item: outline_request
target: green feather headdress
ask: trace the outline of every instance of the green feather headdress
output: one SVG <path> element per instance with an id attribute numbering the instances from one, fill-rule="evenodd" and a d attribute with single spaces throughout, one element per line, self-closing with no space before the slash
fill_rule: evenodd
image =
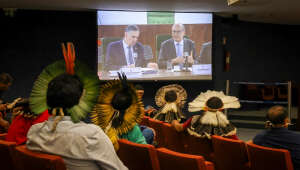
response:
<path id="1" fill-rule="evenodd" d="M 64 57 L 66 61 L 61 60 L 54 63 L 46 67 L 38 77 L 34 84 L 30 97 L 30 108 L 35 114 L 39 114 L 43 112 L 47 109 L 50 109 L 47 103 L 47 95 L 48 83 L 56 77 L 62 74 L 69 73 L 71 69 L 73 73 L 78 76 L 80 80 L 83 84 L 83 93 L 78 104 L 66 110 L 71 116 L 72 122 L 79 122 L 83 118 L 85 118 L 87 113 L 91 112 L 92 108 L 96 104 L 99 93 L 99 79 L 97 75 L 89 70 L 87 66 L 79 62 L 74 62 L 75 58 L 70 69 L 70 63 Z"/>

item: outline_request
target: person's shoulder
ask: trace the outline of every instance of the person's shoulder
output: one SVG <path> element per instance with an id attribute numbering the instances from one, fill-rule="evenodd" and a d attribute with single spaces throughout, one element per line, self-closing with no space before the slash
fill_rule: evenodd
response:
<path id="1" fill-rule="evenodd" d="M 184 38 L 184 41 L 191 44 L 194 44 L 194 41 L 190 39 Z"/>
<path id="2" fill-rule="evenodd" d="M 142 43 L 138 42 L 134 45 L 135 50 L 140 49 L 144 49 L 144 47 Z"/>
<path id="3" fill-rule="evenodd" d="M 174 43 L 174 41 L 171 37 L 170 39 L 166 40 L 161 43 L 162 46 L 167 44 Z"/>
<path id="4" fill-rule="evenodd" d="M 300 132 L 292 131 L 293 130 L 288 130 L 287 133 L 288 134 L 300 140 Z"/>
<path id="5" fill-rule="evenodd" d="M 206 42 L 201 45 L 203 46 L 211 46 L 212 45 L 212 41 L 208 41 L 210 42 Z"/>
<path id="6" fill-rule="evenodd" d="M 114 41 L 109 43 L 108 46 L 113 47 L 120 46 L 122 44 L 122 40 L 117 40 L 119 41 Z"/>
<path id="7" fill-rule="evenodd" d="M 260 132 L 255 135 L 253 139 L 253 143 L 257 144 L 258 142 L 264 138 L 264 136 L 268 135 L 267 134 L 267 130 L 264 130 Z"/>
<path id="8" fill-rule="evenodd" d="M 30 128 L 28 132 L 28 136 L 30 134 L 34 134 L 44 130 L 46 128 L 47 128 L 49 127 L 44 125 L 47 124 L 47 121 L 45 121 L 40 123 L 34 124 L 30 127 Z"/>
<path id="9" fill-rule="evenodd" d="M 76 135 L 78 140 L 89 141 L 91 142 L 91 143 L 98 143 L 98 144 L 109 143 L 110 141 L 108 137 L 100 127 L 96 125 L 92 124 L 88 124 L 84 123 L 85 125 L 81 127 L 81 129 L 75 132 L 73 131 Z M 93 142 L 92 142 L 91 141 L 95 141 Z"/>
<path id="10" fill-rule="evenodd" d="M 137 46 L 142 46 L 143 48 L 143 44 L 141 42 L 137 42 L 136 45 Z"/>
<path id="11" fill-rule="evenodd" d="M 98 126 L 94 124 L 81 122 L 80 123 L 76 123 L 73 125 L 75 125 L 72 130 L 72 132 L 77 133 L 79 134 L 77 135 L 88 136 L 92 136 L 98 133 L 104 133 L 102 129 Z"/>
<path id="12" fill-rule="evenodd" d="M 132 131 L 141 131 L 139 125 L 137 123 L 132 129 Z"/>

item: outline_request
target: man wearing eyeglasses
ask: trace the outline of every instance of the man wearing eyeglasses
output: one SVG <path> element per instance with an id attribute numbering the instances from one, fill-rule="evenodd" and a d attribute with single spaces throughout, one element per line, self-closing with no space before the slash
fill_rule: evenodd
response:
<path id="1" fill-rule="evenodd" d="M 193 41 L 188 39 L 184 38 L 185 34 L 185 28 L 183 24 L 174 24 L 172 27 L 172 38 L 162 42 L 161 46 L 158 60 L 158 64 L 160 69 L 166 69 L 168 64 L 169 65 L 182 65 L 186 63 L 190 65 L 194 64 L 194 59 L 196 55 L 195 52 L 195 46 Z"/>
<path id="2" fill-rule="evenodd" d="M 156 68 L 158 67 L 156 63 L 147 63 L 144 57 L 144 47 L 138 40 L 140 33 L 138 26 L 134 25 L 128 25 L 124 33 L 124 38 L 121 40 L 109 43 L 107 47 L 107 51 L 105 63 L 105 70 L 117 70 L 124 66 L 127 67 L 149 67 L 157 69 Z"/>

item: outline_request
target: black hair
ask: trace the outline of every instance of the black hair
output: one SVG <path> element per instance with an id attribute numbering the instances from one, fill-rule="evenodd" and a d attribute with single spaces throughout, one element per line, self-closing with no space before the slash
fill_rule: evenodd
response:
<path id="1" fill-rule="evenodd" d="M 277 105 L 272 107 L 271 107 L 268 112 L 266 116 L 267 120 L 269 120 L 272 124 L 276 125 L 281 124 L 283 124 L 285 120 L 288 116 L 287 108 L 286 110 L 284 107 Z"/>
<path id="2" fill-rule="evenodd" d="M 126 90 L 122 90 L 122 91 L 117 92 L 114 96 L 111 103 L 113 108 L 119 111 L 119 117 L 115 118 L 112 123 L 113 128 L 114 127 L 117 127 L 121 125 L 123 121 L 125 112 L 128 107 L 132 104 L 132 97 L 130 93 Z"/>
<path id="3" fill-rule="evenodd" d="M 79 103 L 79 100 L 83 92 L 83 85 L 78 76 L 65 74 L 63 74 L 56 77 L 52 80 L 50 82 L 48 85 L 47 96 L 47 105 L 52 108 L 60 107 L 65 109 L 66 108 L 70 108 L 75 105 Z"/>
<path id="4" fill-rule="evenodd" d="M 13 79 L 11 75 L 7 73 L 0 73 L 0 83 L 7 84 L 14 82 L 13 81 Z"/>
<path id="5" fill-rule="evenodd" d="M 207 106 L 212 109 L 218 109 L 223 107 L 223 103 L 221 99 L 218 97 L 212 97 L 208 99 L 206 103 L 206 107 Z"/>
<path id="6" fill-rule="evenodd" d="M 138 90 L 144 90 L 143 86 L 140 85 L 140 84 L 136 84 L 138 85 L 135 85 L 135 89 Z"/>
<path id="7" fill-rule="evenodd" d="M 139 29 L 137 25 L 128 25 L 125 30 L 125 32 L 135 31 L 139 31 Z"/>
<path id="8" fill-rule="evenodd" d="M 114 96 L 111 103 L 113 107 L 114 108 L 118 110 L 125 110 L 131 105 L 132 101 L 132 97 L 128 92 L 124 91 L 119 91 L 121 92 L 117 92 Z"/>
<path id="9" fill-rule="evenodd" d="M 174 90 L 170 90 L 166 92 L 165 95 L 165 100 L 168 102 L 175 102 L 177 99 L 177 95 L 175 91 Z"/>

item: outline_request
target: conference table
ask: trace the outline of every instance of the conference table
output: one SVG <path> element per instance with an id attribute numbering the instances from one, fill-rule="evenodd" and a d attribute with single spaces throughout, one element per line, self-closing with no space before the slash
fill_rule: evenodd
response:
<path id="1" fill-rule="evenodd" d="M 125 73 L 128 79 L 139 80 L 210 80 L 212 79 L 211 72 L 206 70 L 205 70 L 202 72 L 184 71 L 164 70 L 161 69 L 156 72 L 146 73 L 133 73 L 127 72 Z M 118 79 L 118 75 L 116 73 L 117 71 L 113 73 L 108 71 L 99 71 L 98 74 L 100 80 L 111 80 Z"/>

